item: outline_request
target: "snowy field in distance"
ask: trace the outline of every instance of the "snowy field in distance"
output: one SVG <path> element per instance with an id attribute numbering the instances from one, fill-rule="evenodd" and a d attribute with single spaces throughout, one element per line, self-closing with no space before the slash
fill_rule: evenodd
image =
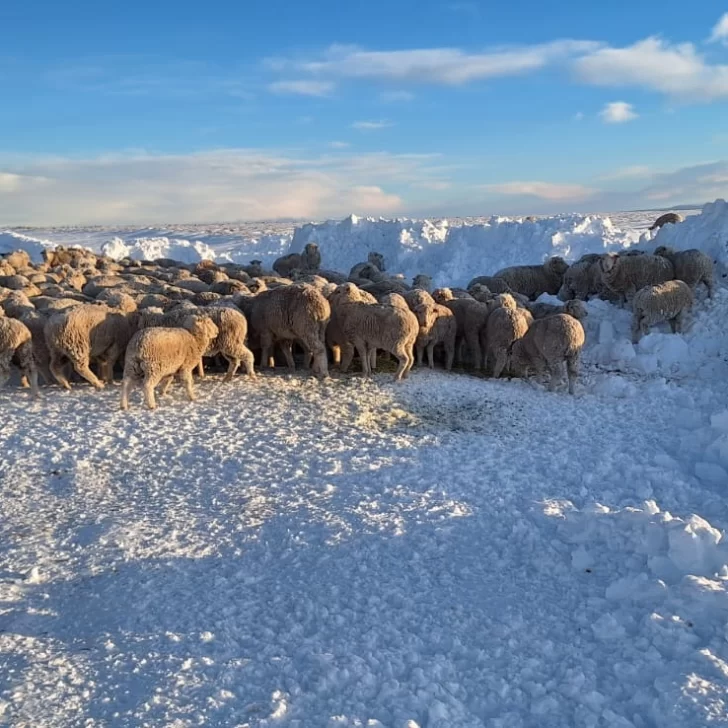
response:
<path id="1" fill-rule="evenodd" d="M 70 394 L 48 387 L 38 403 L 16 388 L 0 391 L 0 720 L 13 726 L 208 726 L 324 728 L 690 728 L 728 723 L 728 290 L 722 276 L 713 302 L 701 290 L 690 330 L 680 336 L 660 326 L 635 347 L 629 340 L 630 312 L 600 301 L 589 302 L 583 370 L 576 397 L 546 392 L 540 385 L 418 369 L 400 386 L 383 373 L 367 383 L 354 374 L 319 383 L 303 374 L 264 374 L 255 384 L 239 377 L 226 386 L 218 373 L 197 384 L 198 402 L 189 404 L 176 386 L 153 414 L 142 408 L 138 390 L 128 413 L 118 411 L 119 385 L 97 392 L 79 384 Z M 549 219 L 536 228 L 492 225 L 514 243 L 506 254 L 529 261 L 536 244 L 585 248 L 639 244 L 653 213 L 618 221 Z M 728 260 L 728 210 L 716 202 L 701 215 L 642 243 L 704 247 L 723 267 Z M 482 227 L 470 220 L 451 242 L 456 274 L 467 274 Z M 96 249 L 124 231 L 33 231 L 21 231 L 30 238 L 71 244 L 74 234 Z M 243 232 L 180 228 L 171 236 L 223 247 Z M 346 256 L 350 239 L 331 235 L 331 255 Z M 400 262 L 408 260 L 390 238 L 380 237 Z M 294 231 L 274 230 L 286 251 Z"/>

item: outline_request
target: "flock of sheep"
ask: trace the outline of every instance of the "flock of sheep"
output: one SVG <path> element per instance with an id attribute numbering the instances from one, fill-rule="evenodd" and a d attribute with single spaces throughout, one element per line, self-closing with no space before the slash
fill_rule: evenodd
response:
<path id="1" fill-rule="evenodd" d="M 443 364 L 448 371 L 456 361 L 498 377 L 505 373 L 521 377 L 546 372 L 552 390 L 567 371 L 569 393 L 573 393 L 585 336 L 581 321 L 587 315 L 583 302 L 593 296 L 632 305 L 635 341 L 654 324 L 668 320 L 674 332 L 682 330 L 697 285 L 703 283 L 713 297 L 713 260 L 698 250 L 676 252 L 662 246 L 650 254 L 587 255 L 570 266 L 557 256 L 540 265 L 518 266 L 473 279 L 466 289 L 444 288 L 433 291 L 430 277 L 418 275 L 410 287 L 401 277 L 388 275 L 382 255 L 374 253 L 346 274 L 322 268 L 319 247 L 311 242 L 302 253 L 280 257 L 267 272 L 257 260 L 246 266 L 205 261 L 187 266 L 166 258 L 148 262 L 109 259 L 75 247 L 44 251 L 44 263 L 34 266 L 26 253 L 20 250 L 0 258 L 0 387 L 9 381 L 11 363 L 20 368 L 23 383 L 37 396 L 39 372 L 45 382 L 71 389 L 72 371 L 98 389 L 113 381 L 115 365 L 123 363 L 121 407 L 127 409 L 132 386 L 142 384 L 147 406 L 156 408 L 155 389 L 164 395 L 175 377 L 183 382 L 190 400 L 194 399 L 193 372 L 204 378 L 203 360 L 216 357 L 227 362 L 226 382 L 242 367 L 248 377 L 255 378 L 255 351 L 261 367 L 274 367 L 276 350 L 280 350 L 290 371 L 295 369 L 294 346 L 301 348 L 305 365 L 319 378 L 328 377 L 329 361 L 345 373 L 357 353 L 365 377 L 375 369 L 379 350 L 397 359 L 396 380 L 405 378 L 416 361 L 421 366 L 426 352 L 429 367 L 435 367 L 435 352 L 443 351 Z M 558 294 L 563 306 L 533 302 L 543 293 Z"/>

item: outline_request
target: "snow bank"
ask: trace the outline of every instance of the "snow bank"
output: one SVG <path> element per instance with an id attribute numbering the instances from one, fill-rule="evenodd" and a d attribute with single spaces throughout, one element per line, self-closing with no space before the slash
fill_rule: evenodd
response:
<path id="1" fill-rule="evenodd" d="M 11 231 L 0 231 L 0 255 L 7 254 L 17 250 L 25 250 L 30 256 L 33 262 L 38 263 L 42 262 L 42 254 L 43 250 L 56 247 L 54 242 L 35 238 Z"/>
<path id="2" fill-rule="evenodd" d="M 117 260 L 128 257 L 137 260 L 154 260 L 158 258 L 169 258 L 184 263 L 194 263 L 203 260 L 218 260 L 215 250 L 205 243 L 200 241 L 191 242 L 187 240 L 164 237 L 137 238 L 128 243 L 119 237 L 115 237 L 101 247 L 101 253 Z"/>
<path id="3" fill-rule="evenodd" d="M 447 284 L 461 286 L 477 275 L 491 274 L 506 266 L 540 262 L 555 254 L 571 261 L 588 252 L 606 252 L 630 247 L 640 241 L 637 231 L 623 231 L 615 227 L 607 217 L 575 215 L 545 217 L 534 221 L 495 217 L 481 224 L 452 226 L 445 220 L 436 223 L 406 219 L 390 220 L 357 217 L 353 215 L 340 222 L 331 221 L 320 224 L 308 224 L 296 229 L 289 252 L 301 252 L 308 242 L 317 242 L 321 249 L 324 266 L 347 272 L 355 263 L 365 260 L 369 252 L 376 251 L 384 255 L 388 270 L 411 277 L 419 273 L 431 275 L 437 285 Z"/>

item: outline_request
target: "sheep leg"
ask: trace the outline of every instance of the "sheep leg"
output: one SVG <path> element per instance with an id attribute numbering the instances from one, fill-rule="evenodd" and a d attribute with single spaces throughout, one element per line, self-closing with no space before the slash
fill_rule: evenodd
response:
<path id="1" fill-rule="evenodd" d="M 268 335 L 261 335 L 261 367 L 275 368 L 275 361 L 271 353 L 273 345 L 272 337 Z"/>
<path id="2" fill-rule="evenodd" d="M 446 370 L 451 372 L 453 365 L 454 361 L 455 351 L 454 341 L 450 341 L 445 343 L 446 362 Z"/>
<path id="3" fill-rule="evenodd" d="M 426 346 L 424 342 L 418 340 L 416 344 L 416 363 L 418 367 L 424 366 L 423 365 L 424 354 Z"/>
<path id="4" fill-rule="evenodd" d="M 16 353 L 21 371 L 24 375 L 23 379 L 28 379 L 30 383 L 31 394 L 34 398 L 39 396 L 38 381 L 37 371 L 33 355 L 32 343 L 28 342 L 17 349 Z"/>
<path id="5" fill-rule="evenodd" d="M 364 377 L 367 378 L 371 375 L 370 359 L 366 344 L 363 339 L 357 339 L 354 344 L 361 360 L 362 370 Z"/>
<path id="6" fill-rule="evenodd" d="M 639 316 L 635 314 L 633 318 L 632 331 L 632 340 L 633 344 L 637 344 L 641 337 L 641 321 Z"/>
<path id="7" fill-rule="evenodd" d="M 225 382 L 231 381 L 238 369 L 241 363 L 240 359 L 230 356 L 225 356 L 229 364 L 227 372 L 223 380 Z"/>
<path id="8" fill-rule="evenodd" d="M 561 364 L 560 362 L 558 363 L 549 363 L 547 368 L 549 380 L 547 387 L 549 392 L 554 392 L 562 377 Z"/>
<path id="9" fill-rule="evenodd" d="M 295 372 L 295 363 L 293 355 L 293 341 L 289 340 L 284 341 L 280 342 L 280 347 L 283 352 L 289 372 Z"/>
<path id="10" fill-rule="evenodd" d="M 154 390 L 157 383 L 154 379 L 144 379 L 143 388 L 145 402 L 148 408 L 152 410 L 156 409 L 156 402 Z"/>
<path id="11" fill-rule="evenodd" d="M 341 352 L 341 347 L 337 345 L 333 345 L 331 346 L 333 365 L 336 366 L 340 366 L 342 353 Z"/>
<path id="12" fill-rule="evenodd" d="M 706 287 L 708 292 L 708 298 L 711 299 L 713 298 L 713 280 L 708 277 L 703 277 L 702 280 Z"/>
<path id="13" fill-rule="evenodd" d="M 87 381 L 95 388 L 99 390 L 104 388 L 104 383 L 91 371 L 88 360 L 83 361 L 77 360 L 79 361 L 72 361 L 73 367 L 78 374 Z"/>
<path id="14" fill-rule="evenodd" d="M 192 371 L 188 370 L 180 371 L 179 375 L 185 387 L 188 397 L 189 401 L 196 401 L 196 396 L 194 390 Z"/>
<path id="15" fill-rule="evenodd" d="M 133 381 L 131 377 L 125 376 L 122 381 L 121 396 L 121 409 L 125 411 L 129 409 L 129 394 L 133 386 Z"/>
<path id="16" fill-rule="evenodd" d="M 341 346 L 342 354 L 340 365 L 340 371 L 345 374 L 351 364 L 355 352 L 355 348 L 351 342 L 347 342 Z"/>
<path id="17" fill-rule="evenodd" d="M 163 377 L 160 383 L 160 396 L 165 396 L 174 379 L 174 374 Z"/>
<path id="18" fill-rule="evenodd" d="M 256 379 L 256 375 L 254 369 L 254 356 L 252 352 L 248 348 L 244 348 L 241 359 L 244 368 L 247 376 L 252 379 Z"/>
<path id="19" fill-rule="evenodd" d="M 567 358 L 566 363 L 568 380 L 569 394 L 573 395 L 575 390 L 575 385 L 578 377 L 580 361 L 579 353 L 575 355 Z"/>
<path id="20" fill-rule="evenodd" d="M 115 365 L 119 358 L 121 352 L 117 344 L 113 344 L 106 354 L 105 358 L 102 361 L 102 367 L 101 371 L 103 380 L 107 383 L 112 383 L 114 378 L 113 374 Z"/>
<path id="21" fill-rule="evenodd" d="M 414 364 L 415 359 L 414 354 L 413 345 L 405 345 L 405 353 L 408 359 L 405 369 L 402 375 L 403 379 L 407 378 Z"/>
<path id="22" fill-rule="evenodd" d="M 11 353 L 0 356 L 0 389 L 7 383 L 10 378 L 10 365 L 12 357 L 12 353 Z"/>
<path id="23" fill-rule="evenodd" d="M 200 379 L 204 379 L 205 377 L 204 366 L 203 357 L 201 356 L 198 363 L 196 367 L 198 375 Z"/>
<path id="24" fill-rule="evenodd" d="M 499 378 L 505 367 L 507 362 L 507 350 L 500 349 L 496 352 L 495 365 L 494 363 L 493 376 L 495 379 Z"/>
<path id="25" fill-rule="evenodd" d="M 434 350 L 436 345 L 434 341 L 430 341 L 427 345 L 426 350 L 427 348 L 428 365 L 430 369 L 434 369 Z M 420 360 L 417 365 L 422 365 L 421 356 L 420 352 Z"/>
<path id="26" fill-rule="evenodd" d="M 400 346 L 395 349 L 394 355 L 398 359 L 399 365 L 394 377 L 395 381 L 400 381 L 406 377 L 409 361 L 409 357 L 405 347 L 404 346 Z"/>
<path id="27" fill-rule="evenodd" d="M 71 391 L 71 386 L 63 364 L 62 356 L 57 351 L 52 351 L 49 364 L 49 368 L 54 378 L 60 386 L 67 390 Z"/>
<path id="28" fill-rule="evenodd" d="M 466 335 L 467 344 L 471 354 L 472 364 L 476 370 L 480 370 L 482 363 L 481 351 L 479 337 L 477 333 L 473 334 L 471 333 Z"/>
<path id="29" fill-rule="evenodd" d="M 377 364 L 377 349 L 372 347 L 369 351 L 369 361 L 370 373 L 376 370 Z"/>

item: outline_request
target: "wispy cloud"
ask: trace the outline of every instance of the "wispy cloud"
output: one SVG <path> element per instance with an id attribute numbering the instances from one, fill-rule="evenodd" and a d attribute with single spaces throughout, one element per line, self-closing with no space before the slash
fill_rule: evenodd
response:
<path id="1" fill-rule="evenodd" d="M 292 94 L 319 97 L 323 97 L 331 94 L 335 88 L 335 84 L 329 81 L 307 80 L 284 80 L 269 84 L 268 89 L 272 92 L 278 94 Z"/>
<path id="2" fill-rule="evenodd" d="M 583 120 L 585 116 L 583 112 L 579 111 L 580 112 L 575 113 L 573 117 L 573 120 L 579 122 Z"/>
<path id="3" fill-rule="evenodd" d="M 331 141 L 329 144 L 330 147 L 334 149 L 345 149 L 351 146 L 348 142 L 338 141 Z"/>
<path id="4" fill-rule="evenodd" d="M 411 92 L 402 90 L 396 90 L 392 91 L 386 91 L 381 93 L 379 97 L 382 101 L 390 103 L 405 102 L 411 101 L 415 99 L 415 94 Z"/>
<path id="5" fill-rule="evenodd" d="M 351 126 L 355 129 L 361 131 L 372 131 L 379 130 L 390 127 L 394 125 L 392 122 L 381 120 L 377 121 L 362 121 L 354 122 Z"/>
<path id="6" fill-rule="evenodd" d="M 320 59 L 306 61 L 280 59 L 268 59 L 267 65 L 270 69 L 279 71 L 290 69 L 331 78 L 339 77 L 445 85 L 460 85 L 483 79 L 516 75 L 540 69 L 551 63 L 596 50 L 601 45 L 590 41 L 559 40 L 548 43 L 530 46 L 500 47 L 480 53 L 468 53 L 456 48 L 441 48 L 383 51 L 369 51 L 356 47 L 335 45 L 330 47 Z"/>
<path id="7" fill-rule="evenodd" d="M 142 152 L 118 153 L 82 159 L 63 157 L 30 157 L 0 158 L 0 223 L 6 225 L 35 224 L 100 224 L 184 222 L 287 217 L 327 218 L 355 213 L 383 215 L 401 213 L 405 205 L 403 196 L 417 184 L 441 181 L 440 156 L 431 154 L 347 153 L 300 156 L 278 150 L 224 149 L 187 155 L 161 155 Z"/>
<path id="8" fill-rule="evenodd" d="M 624 48 L 602 48 L 578 58 L 574 63 L 576 74 L 582 80 L 592 85 L 611 87 L 637 87 L 659 92 L 679 100 L 690 101 L 712 101 L 728 97 L 728 65 L 710 65 L 691 43 L 673 45 L 657 37 L 651 37 Z"/>
<path id="9" fill-rule="evenodd" d="M 621 101 L 607 103 L 599 114 L 600 118 L 607 124 L 619 124 L 628 122 L 638 118 L 638 114 L 634 111 L 634 107 L 629 103 Z"/>
<path id="10" fill-rule="evenodd" d="M 615 170 L 611 172 L 601 175 L 598 179 L 605 181 L 620 180 L 640 178 L 644 178 L 652 175 L 653 173 L 650 167 L 642 165 L 634 165 Z"/>
<path id="11" fill-rule="evenodd" d="M 728 13 L 724 13 L 714 27 L 713 27 L 710 38 L 710 42 L 721 42 L 728 45 Z"/>
<path id="12" fill-rule="evenodd" d="M 532 197 L 553 202 L 568 202 L 582 201 L 594 196 L 598 190 L 577 184 L 561 184 L 538 181 L 524 182 L 517 181 L 497 184 L 486 185 L 482 188 L 498 195 Z"/>

